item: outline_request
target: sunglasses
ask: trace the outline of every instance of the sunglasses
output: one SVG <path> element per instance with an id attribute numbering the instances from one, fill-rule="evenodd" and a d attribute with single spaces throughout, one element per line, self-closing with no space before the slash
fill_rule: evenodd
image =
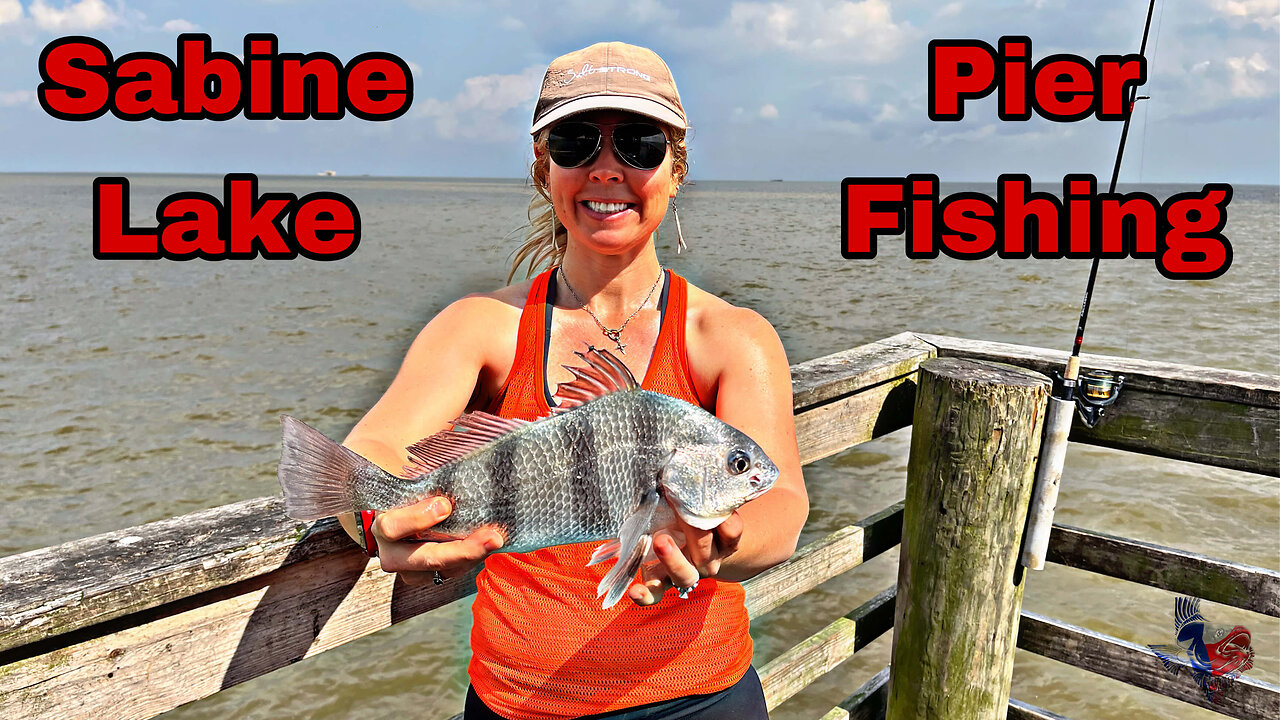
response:
<path id="1" fill-rule="evenodd" d="M 658 167 L 666 157 L 668 139 L 661 128 L 651 123 L 631 123 L 612 125 L 601 125 L 575 121 L 561 123 L 550 129 L 547 140 L 548 151 L 552 160 L 559 166 L 567 169 L 576 168 L 591 162 L 599 155 L 603 142 L 602 128 L 612 127 L 612 143 L 615 156 L 630 167 L 641 170 L 652 170 Z"/>

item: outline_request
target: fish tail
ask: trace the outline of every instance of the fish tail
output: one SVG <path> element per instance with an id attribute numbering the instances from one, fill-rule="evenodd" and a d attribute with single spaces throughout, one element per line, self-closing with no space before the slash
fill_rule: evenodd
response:
<path id="1" fill-rule="evenodd" d="M 289 416 L 282 416 L 283 428 L 282 454 L 278 469 L 278 478 L 284 494 L 286 515 L 296 520 L 309 521 L 370 508 L 360 507 L 357 498 L 361 496 L 358 485 L 381 476 L 392 478 L 390 474 L 301 421 Z"/>

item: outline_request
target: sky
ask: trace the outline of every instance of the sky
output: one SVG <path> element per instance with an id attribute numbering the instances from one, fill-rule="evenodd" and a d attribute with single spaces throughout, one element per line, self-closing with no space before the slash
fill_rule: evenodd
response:
<path id="1" fill-rule="evenodd" d="M 948 181 L 993 182 L 1000 173 L 1027 173 L 1037 182 L 1060 183 L 1064 174 L 1084 172 L 1108 179 L 1122 123 L 1088 119 L 1072 123 L 998 120 L 995 96 L 968 103 L 963 122 L 931 122 L 927 115 L 927 46 L 932 39 L 978 39 L 994 45 L 1006 34 L 1031 37 L 1033 61 L 1058 52 L 1087 58 L 1138 51 L 1147 4 L 1141 0 L 1038 0 L 715 2 L 560 0 L 556 2 L 415 0 L 357 3 L 333 0 L 219 0 L 0 0 L 0 172 L 317 174 L 520 178 L 526 176 L 531 153 L 527 129 L 543 73 L 551 58 L 602 40 L 620 40 L 653 48 L 672 66 L 693 130 L 690 142 L 693 180 L 814 180 L 933 173 Z M 123 121 L 110 115 L 84 123 L 48 116 L 36 102 L 39 53 L 52 39 L 85 34 L 103 42 L 115 57 L 144 50 L 175 58 L 178 33 L 201 32 L 211 36 L 213 49 L 240 55 L 246 33 L 275 32 L 282 52 L 329 52 L 344 62 L 365 51 L 392 52 L 414 70 L 414 100 L 406 115 L 392 121 L 338 120 Z M 1280 0 L 1158 0 L 1148 55 L 1148 82 L 1136 112 L 1120 182 L 1280 184 Z"/>

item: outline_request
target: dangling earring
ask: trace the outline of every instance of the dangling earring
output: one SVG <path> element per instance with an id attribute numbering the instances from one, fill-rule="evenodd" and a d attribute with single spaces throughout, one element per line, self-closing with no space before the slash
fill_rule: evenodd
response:
<path id="1" fill-rule="evenodd" d="M 556 242 L 558 218 L 553 209 L 551 216 L 551 233 L 548 253 L 550 258 L 554 263 L 556 253 L 558 248 Z M 562 251 L 559 260 L 560 265 L 563 261 L 563 253 Z"/>
<path id="2" fill-rule="evenodd" d="M 671 199 L 672 211 L 676 225 L 677 235 L 677 254 L 680 254 L 683 250 L 688 249 L 683 237 L 675 198 L 674 195 Z"/>

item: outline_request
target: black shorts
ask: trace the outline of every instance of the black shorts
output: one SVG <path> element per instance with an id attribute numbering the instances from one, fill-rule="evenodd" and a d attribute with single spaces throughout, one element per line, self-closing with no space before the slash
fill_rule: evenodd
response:
<path id="1" fill-rule="evenodd" d="M 746 673 L 737 683 L 719 692 L 703 695 L 696 695 L 595 715 L 585 716 L 585 720 L 767 720 L 768 716 L 763 690 L 758 676 L 753 667 L 749 667 Z M 469 688 L 465 703 L 463 720 L 508 720 L 487 707 L 476 694 L 473 688 Z"/>

